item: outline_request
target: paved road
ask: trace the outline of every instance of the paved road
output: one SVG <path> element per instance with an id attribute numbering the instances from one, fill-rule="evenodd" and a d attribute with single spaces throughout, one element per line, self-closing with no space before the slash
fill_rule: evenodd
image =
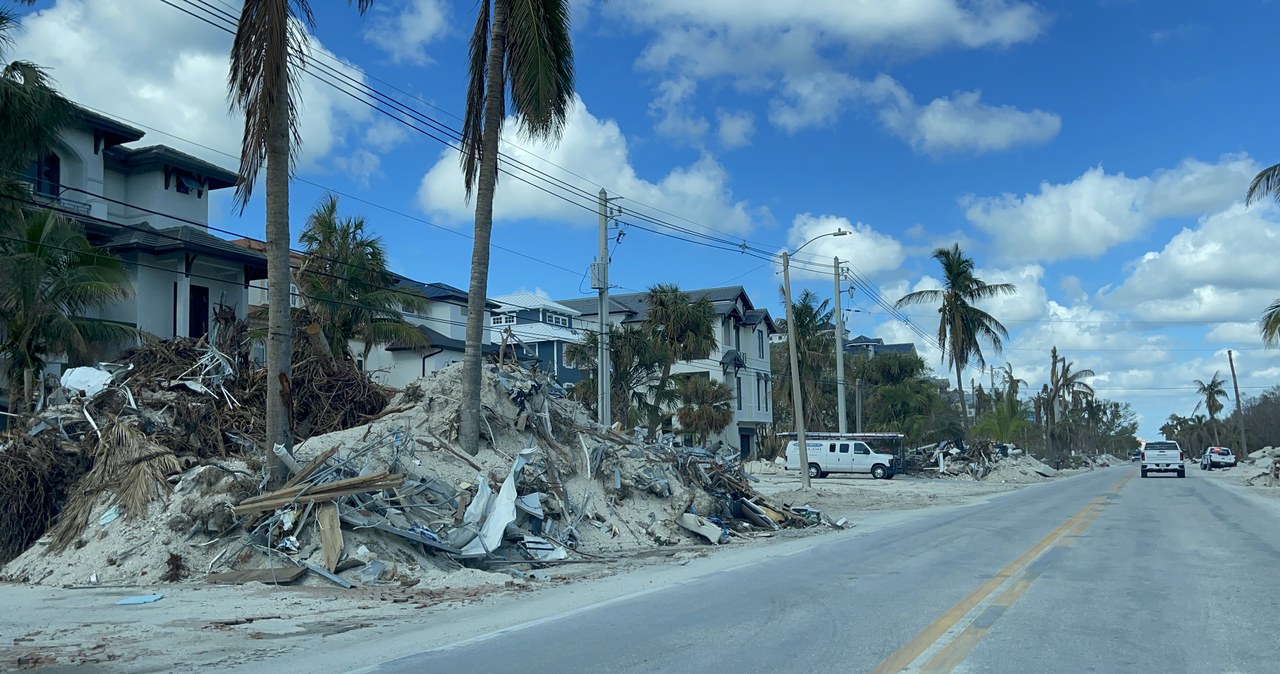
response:
<path id="1" fill-rule="evenodd" d="M 1024 489 L 988 503 L 949 511 L 860 536 L 852 536 L 685 584 L 389 662 L 367 670 L 386 673 L 434 671 L 625 672 L 1070 672 L 1280 672 L 1280 658 L 1272 644 L 1278 597 L 1271 584 L 1280 556 L 1276 511 L 1232 492 L 1192 469 L 1185 480 L 1167 476 L 1138 479 L 1136 466 L 1122 466 Z"/>

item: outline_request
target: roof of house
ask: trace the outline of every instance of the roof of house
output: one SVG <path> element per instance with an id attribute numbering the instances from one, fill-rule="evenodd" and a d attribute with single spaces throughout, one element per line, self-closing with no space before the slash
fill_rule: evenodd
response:
<path id="1" fill-rule="evenodd" d="M 771 318 L 767 315 L 767 311 L 762 315 L 757 313 L 748 296 L 742 286 L 727 286 L 707 289 L 694 289 L 686 291 L 692 301 L 704 298 L 709 300 L 717 314 L 723 316 L 738 314 L 745 324 L 754 325 L 765 321 L 771 331 L 777 330 Z M 631 293 L 627 294 L 610 295 L 610 314 L 619 313 L 625 314 L 622 323 L 632 323 L 644 321 L 647 316 L 647 293 Z M 584 316 L 598 316 L 598 300 L 594 298 L 574 298 L 556 301 L 580 312 Z M 739 297 L 742 301 L 743 311 L 739 312 L 738 307 Z"/>
<path id="2" fill-rule="evenodd" d="M 873 350 L 877 353 L 893 353 L 916 354 L 917 352 L 914 343 L 906 343 L 886 344 L 882 338 L 873 338 L 863 335 L 859 335 L 846 343 L 846 349 L 858 349 Z"/>
<path id="3" fill-rule="evenodd" d="M 267 242 L 254 239 L 246 238 L 229 239 L 229 243 L 254 251 L 266 254 Z M 290 249 L 290 258 L 297 261 L 304 261 L 307 255 Z"/>
<path id="4" fill-rule="evenodd" d="M 520 341 L 527 343 L 535 343 L 551 341 L 559 341 L 571 343 L 580 343 L 586 331 L 579 329 L 540 323 L 527 323 L 504 326 L 496 326 L 492 328 L 495 343 L 500 342 L 503 334 L 508 327 Z"/>
<path id="5" fill-rule="evenodd" d="M 161 253 L 179 250 L 190 250 L 244 263 L 261 271 L 266 269 L 266 259 L 264 255 L 208 233 L 201 229 L 187 225 L 176 227 L 157 229 L 144 222 L 139 225 L 122 228 L 102 245 L 111 251 L 138 250 L 151 253 Z"/>
<path id="6" fill-rule="evenodd" d="M 431 349 L 437 348 L 450 351 L 461 352 L 465 351 L 465 340 L 454 339 L 422 325 L 417 325 L 418 330 L 424 334 L 430 345 L 426 347 L 405 344 L 401 342 L 393 342 L 386 347 L 386 351 L 397 351 Z M 482 353 L 487 354 L 497 353 L 497 346 L 493 344 L 482 344 Z"/>
<path id="7" fill-rule="evenodd" d="M 580 316 L 581 312 L 573 308 L 557 302 L 543 296 L 527 292 L 517 292 L 489 298 L 501 306 L 495 311 L 504 312 L 512 312 L 531 309 L 544 309 L 572 316 Z"/>
<path id="8" fill-rule="evenodd" d="M 93 130 L 102 132 L 105 145 L 111 147 L 122 143 L 137 141 L 144 137 L 145 132 L 116 120 L 73 103 L 73 116 L 79 120 L 83 125 Z"/>
<path id="9" fill-rule="evenodd" d="M 469 300 L 467 292 L 453 286 L 440 282 L 424 283 L 398 274 L 394 275 L 398 285 L 416 288 L 430 301 L 445 301 L 465 306 Z M 489 298 L 486 302 L 485 307 L 490 310 L 497 309 L 500 305 Z"/>
<path id="10" fill-rule="evenodd" d="M 115 167 L 130 172 L 155 167 L 173 166 L 187 170 L 202 178 L 207 179 L 208 189 L 220 189 L 236 186 L 238 179 L 238 174 L 165 145 L 153 145 L 139 148 L 130 148 L 122 146 L 111 147 L 104 152 L 104 156 Z"/>

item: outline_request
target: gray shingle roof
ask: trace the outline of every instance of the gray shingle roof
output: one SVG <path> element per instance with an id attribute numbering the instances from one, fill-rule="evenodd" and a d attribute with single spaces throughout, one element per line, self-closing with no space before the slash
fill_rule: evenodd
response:
<path id="1" fill-rule="evenodd" d="M 244 263 L 251 266 L 265 270 L 267 261 L 263 254 L 240 246 L 195 227 L 186 225 L 178 227 L 157 229 L 144 223 L 128 228 L 122 228 L 102 245 L 111 251 L 137 250 L 153 253 L 159 253 L 180 250 L 190 250 Z"/>

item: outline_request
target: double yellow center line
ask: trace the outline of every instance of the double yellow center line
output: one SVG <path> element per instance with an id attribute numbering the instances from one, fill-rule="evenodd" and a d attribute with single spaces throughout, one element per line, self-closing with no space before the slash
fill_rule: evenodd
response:
<path id="1" fill-rule="evenodd" d="M 1055 546 L 1067 546 L 1088 527 L 1101 511 L 1110 495 L 1116 494 L 1131 477 L 1131 473 L 1120 480 L 1108 490 L 1108 495 L 1094 500 L 970 594 L 958 602 L 873 670 L 873 674 L 908 672 L 938 673 L 951 671 L 966 659 L 1004 609 L 1012 605 L 1030 586 L 1036 574 L 1028 573 L 1028 567 Z"/>

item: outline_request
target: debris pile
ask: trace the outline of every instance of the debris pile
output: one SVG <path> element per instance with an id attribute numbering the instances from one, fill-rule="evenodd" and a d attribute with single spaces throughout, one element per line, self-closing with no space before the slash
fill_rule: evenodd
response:
<path id="1" fill-rule="evenodd" d="M 265 370 L 250 366 L 245 324 L 222 306 L 216 312 L 213 339 L 153 341 L 124 355 L 120 362 L 68 369 L 60 380 L 53 376 L 42 388 L 34 415 L 10 416 L 7 430 L 0 434 L 0 563 L 6 562 L 31 546 L 59 518 L 58 548 L 79 533 L 70 522 L 82 522 L 104 492 L 163 497 L 170 486 L 157 487 L 166 477 L 216 460 L 243 457 L 252 471 L 262 463 L 258 449 L 264 444 Z M 292 387 L 295 431 L 299 438 L 365 423 L 385 409 L 391 392 L 375 385 L 351 364 L 320 357 L 303 337 L 311 321 L 303 311 L 296 316 Z M 129 512 L 140 515 L 143 503 L 133 500 Z M 123 450 L 142 448 L 135 456 Z"/>
<path id="2" fill-rule="evenodd" d="M 669 439 L 650 443 L 598 425 L 551 380 L 513 365 L 485 365 L 481 452 L 468 456 L 458 446 L 460 363 L 430 374 L 380 406 L 370 404 L 360 426 L 319 406 L 312 409 L 322 431 L 288 451 L 275 448 L 292 475 L 284 485 L 268 489 L 260 455 L 243 450 L 261 443 L 261 428 L 238 415 L 255 394 L 236 387 L 240 365 L 209 344 L 178 347 L 166 343 L 138 353 L 83 408 L 110 397 L 120 401 L 111 413 L 82 414 L 83 428 L 57 420 L 31 438 L 64 435 L 92 458 L 92 468 L 76 485 L 54 528 L 28 551 L 3 568 L 2 578 L 48 584 L 126 582 L 149 578 L 244 582 L 422 586 L 503 584 L 557 564 L 601 562 L 663 546 L 705 544 L 770 535 L 774 530 L 829 524 L 819 511 L 782 505 L 755 492 L 734 448 L 681 447 Z M 204 414 L 178 410 L 190 396 L 202 401 Z"/>
<path id="3" fill-rule="evenodd" d="M 1014 445 L 1006 444 L 995 444 L 984 440 L 968 445 L 948 441 L 919 448 L 908 455 L 908 466 L 927 476 L 970 479 L 1016 484 L 1040 482 L 1058 476 L 1058 471 Z"/>

